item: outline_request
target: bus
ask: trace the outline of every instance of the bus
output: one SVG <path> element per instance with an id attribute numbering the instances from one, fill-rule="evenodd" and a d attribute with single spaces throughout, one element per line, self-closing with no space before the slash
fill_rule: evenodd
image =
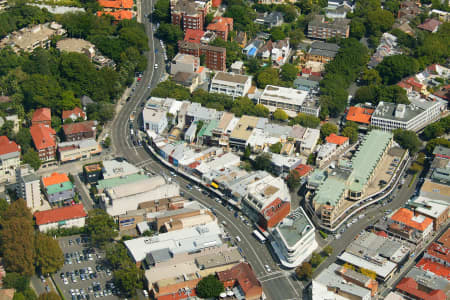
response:
<path id="1" fill-rule="evenodd" d="M 253 234 L 261 243 L 265 243 L 266 242 L 266 238 L 257 230 L 255 230 L 254 229 Z"/>

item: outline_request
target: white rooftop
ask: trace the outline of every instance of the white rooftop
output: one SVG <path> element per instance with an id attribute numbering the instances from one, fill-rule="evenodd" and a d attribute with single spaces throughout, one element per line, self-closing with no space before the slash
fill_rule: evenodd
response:
<path id="1" fill-rule="evenodd" d="M 397 268 L 397 264 L 387 260 L 380 264 L 376 264 L 347 252 L 345 252 L 338 257 L 338 258 L 343 261 L 360 268 L 364 268 L 373 271 L 378 275 L 383 278 L 387 277 L 387 276 Z"/>
<path id="2" fill-rule="evenodd" d="M 138 168 L 131 164 L 126 161 L 110 160 L 105 160 L 107 161 L 103 161 L 103 175 L 104 179 L 114 178 L 117 177 L 129 175 L 137 173 L 140 171 Z"/>
<path id="3" fill-rule="evenodd" d="M 298 105 L 302 105 L 306 98 L 308 94 L 308 92 L 295 89 L 276 86 L 271 85 L 267 85 L 264 90 L 260 98 L 263 99 L 271 100 L 286 103 Z"/>

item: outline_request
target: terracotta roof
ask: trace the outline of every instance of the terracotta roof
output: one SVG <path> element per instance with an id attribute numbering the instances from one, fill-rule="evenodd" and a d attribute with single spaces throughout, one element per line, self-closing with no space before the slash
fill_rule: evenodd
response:
<path id="1" fill-rule="evenodd" d="M 105 8 L 112 8 L 121 9 L 119 8 L 128 9 L 132 9 L 133 5 L 133 0 L 99 0 L 99 5 Z"/>
<path id="2" fill-rule="evenodd" d="M 242 262 L 230 269 L 225 271 L 219 272 L 217 274 L 218 279 L 223 282 L 227 281 L 236 280 L 239 284 L 245 295 L 252 287 L 261 287 L 261 283 L 260 283 L 251 267 L 248 263 Z"/>
<path id="3" fill-rule="evenodd" d="M 418 216 L 422 221 L 420 222 L 416 220 L 413 220 L 414 214 L 414 212 L 408 209 L 404 208 L 400 208 L 391 216 L 391 220 L 398 222 L 412 228 L 414 228 L 420 231 L 423 231 L 434 222 L 431 218 L 423 216 Z"/>
<path id="4" fill-rule="evenodd" d="M 417 26 L 418 28 L 432 32 L 438 28 L 438 27 L 443 23 L 439 21 L 434 19 L 428 19 L 423 23 Z"/>
<path id="5" fill-rule="evenodd" d="M 14 141 L 10 141 L 7 136 L 0 136 L 0 155 L 2 155 L 15 152 L 20 152 L 20 148 Z"/>
<path id="6" fill-rule="evenodd" d="M 178 292 L 157 297 L 157 300 L 177 300 L 186 299 L 192 297 L 196 297 L 196 294 L 195 289 L 193 290 L 191 290 L 189 294 L 183 291 L 184 292 Z"/>
<path id="7" fill-rule="evenodd" d="M 184 40 L 185 41 L 193 43 L 200 43 L 202 37 L 204 36 L 205 32 L 202 30 L 187 29 L 185 33 Z"/>
<path id="8" fill-rule="evenodd" d="M 37 150 L 46 149 L 44 148 L 54 147 L 56 146 L 54 138 L 54 135 L 56 135 L 56 132 L 50 127 L 46 127 L 46 126 L 42 124 L 38 124 L 30 127 L 30 133 L 32 137 L 35 146 Z"/>
<path id="9" fill-rule="evenodd" d="M 216 31 L 221 31 L 223 32 L 228 30 L 228 26 L 233 26 L 233 18 L 219 17 L 215 17 L 209 25 L 208 23 L 207 30 Z"/>
<path id="10" fill-rule="evenodd" d="M 448 248 L 450 248 L 450 228 L 448 228 L 444 234 L 439 238 L 437 242 L 442 245 Z"/>
<path id="11" fill-rule="evenodd" d="M 422 88 L 423 86 L 422 84 L 418 82 L 412 77 L 409 78 L 405 80 L 406 83 L 412 85 L 410 86 L 415 86 L 419 88 Z"/>
<path id="12" fill-rule="evenodd" d="M 329 143 L 340 145 L 341 145 L 348 141 L 349 139 L 348 137 L 340 136 L 337 135 L 333 133 L 326 137 L 326 141 Z"/>
<path id="13" fill-rule="evenodd" d="M 402 88 L 407 90 L 412 88 L 410 84 L 404 82 L 401 82 L 397 83 L 398 86 Z"/>
<path id="14" fill-rule="evenodd" d="M 48 108 L 38 108 L 33 114 L 32 118 L 32 122 L 49 121 L 51 121 L 51 110 Z"/>
<path id="15" fill-rule="evenodd" d="M 85 132 L 89 132 L 93 130 L 92 128 L 96 126 L 95 125 L 94 121 L 85 121 L 83 122 L 73 123 L 69 124 L 65 124 L 62 126 L 64 131 L 65 135 L 67 135 Z"/>
<path id="16" fill-rule="evenodd" d="M 97 11 L 97 16 L 110 15 L 114 17 L 118 21 L 126 19 L 132 19 L 133 17 L 133 13 L 132 11 L 122 10 L 117 10 L 113 12 L 107 12 Z"/>
<path id="17" fill-rule="evenodd" d="M 44 211 L 40 211 L 33 213 L 36 220 L 36 224 L 39 225 L 47 224 L 67 220 L 73 219 L 82 218 L 87 216 L 86 212 L 85 212 L 82 204 L 74 204 L 76 205 L 62 207 Z"/>
<path id="18" fill-rule="evenodd" d="M 446 261 L 450 266 L 450 249 L 444 246 L 437 243 L 432 243 L 428 248 L 426 252 L 427 254 L 441 260 Z"/>
<path id="19" fill-rule="evenodd" d="M 299 164 L 295 169 L 298 173 L 300 177 L 302 177 L 306 175 L 314 169 L 310 166 L 305 164 Z"/>
<path id="20" fill-rule="evenodd" d="M 14 297 L 15 289 L 0 289 L 0 299 L 3 300 L 12 300 Z"/>
<path id="21" fill-rule="evenodd" d="M 376 235 L 386 238 L 388 238 L 388 236 L 386 232 L 384 231 L 379 231 L 375 232 Z"/>
<path id="22" fill-rule="evenodd" d="M 81 108 L 77 107 L 73 108 L 75 109 L 69 110 L 64 110 L 62 113 L 62 119 L 65 120 L 69 118 L 73 114 L 77 116 L 78 117 L 85 117 L 85 113 L 84 112 Z"/>
<path id="23" fill-rule="evenodd" d="M 373 114 L 374 110 L 375 109 L 369 109 L 361 107 L 357 107 L 353 106 L 349 108 L 346 119 L 349 121 L 358 122 L 356 123 L 370 124 L 371 115 Z"/>
<path id="24" fill-rule="evenodd" d="M 423 258 L 415 265 L 418 267 L 426 271 L 432 272 L 433 273 L 438 276 L 445 278 L 450 281 L 450 268 L 443 265 L 437 262 L 432 261 L 431 259 Z"/>
<path id="25" fill-rule="evenodd" d="M 415 296 L 416 299 L 431 300 L 444 300 L 447 298 L 446 297 L 445 293 L 441 290 L 435 290 L 428 293 L 419 289 L 419 286 L 417 282 L 412 278 L 407 277 L 402 279 L 396 287 L 396 288 L 402 292 L 406 293 L 406 294 Z"/>
<path id="26" fill-rule="evenodd" d="M 42 178 L 42 181 L 45 187 L 56 184 L 60 184 L 64 182 L 71 181 L 66 173 L 61 173 L 55 172 L 50 175 L 50 176 Z"/>

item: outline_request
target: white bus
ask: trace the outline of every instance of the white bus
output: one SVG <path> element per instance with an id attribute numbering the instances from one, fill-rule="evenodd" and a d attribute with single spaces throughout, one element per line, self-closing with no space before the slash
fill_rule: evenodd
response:
<path id="1" fill-rule="evenodd" d="M 261 243 L 265 243 L 266 242 L 266 238 L 257 230 L 255 230 L 254 229 L 253 234 Z"/>

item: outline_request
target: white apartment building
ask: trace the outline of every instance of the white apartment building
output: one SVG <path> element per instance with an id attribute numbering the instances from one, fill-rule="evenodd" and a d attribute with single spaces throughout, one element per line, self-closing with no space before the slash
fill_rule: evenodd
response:
<path id="1" fill-rule="evenodd" d="M 28 165 L 21 167 L 17 169 L 16 178 L 16 188 L 17 196 L 24 199 L 27 203 L 27 207 L 33 210 L 41 206 L 41 202 L 40 179 Z"/>
<path id="2" fill-rule="evenodd" d="M 144 126 L 145 131 L 149 130 L 154 132 L 157 134 L 161 134 L 168 125 L 167 112 L 163 110 L 159 109 L 154 109 L 156 108 L 146 106 L 143 111 L 142 113 Z"/>
<path id="3" fill-rule="evenodd" d="M 169 74 L 174 75 L 179 72 L 193 73 L 197 71 L 199 69 L 200 65 L 200 58 L 192 55 L 178 53 L 173 59 L 171 65 L 171 70 Z"/>
<path id="4" fill-rule="evenodd" d="M 233 97 L 238 97 L 245 96 L 248 92 L 251 87 L 252 77 L 244 75 L 222 72 L 218 72 L 214 77 L 211 82 L 210 91 L 212 93 L 219 93 L 226 94 Z"/>
<path id="5" fill-rule="evenodd" d="M 0 136 L 0 182 L 11 179 L 15 176 L 15 171 L 20 165 L 20 147 L 14 141 L 10 141 L 7 136 Z"/>
<path id="6" fill-rule="evenodd" d="M 305 91 L 295 89 L 276 86 L 271 85 L 267 85 L 257 102 L 264 105 L 272 112 L 279 108 L 283 110 L 291 117 L 295 117 L 299 113 L 303 113 L 313 115 L 317 117 L 319 116 L 320 107 L 318 105 L 318 99 L 309 94 Z"/>
<path id="7" fill-rule="evenodd" d="M 413 95 L 410 99 L 411 104 L 407 105 L 403 104 L 399 104 L 380 102 L 371 117 L 371 125 L 379 128 L 383 130 L 394 130 L 399 128 L 407 130 L 418 131 L 437 119 L 445 109 L 446 105 L 445 103 L 438 101 L 429 101 L 424 99 L 417 95 Z"/>
<path id="8" fill-rule="evenodd" d="M 315 237 L 315 227 L 309 219 L 303 209 L 300 207 L 293 211 L 271 231 L 273 239 L 271 243 L 283 266 L 289 268 L 293 268 L 299 265 L 309 257 L 318 247 Z"/>

